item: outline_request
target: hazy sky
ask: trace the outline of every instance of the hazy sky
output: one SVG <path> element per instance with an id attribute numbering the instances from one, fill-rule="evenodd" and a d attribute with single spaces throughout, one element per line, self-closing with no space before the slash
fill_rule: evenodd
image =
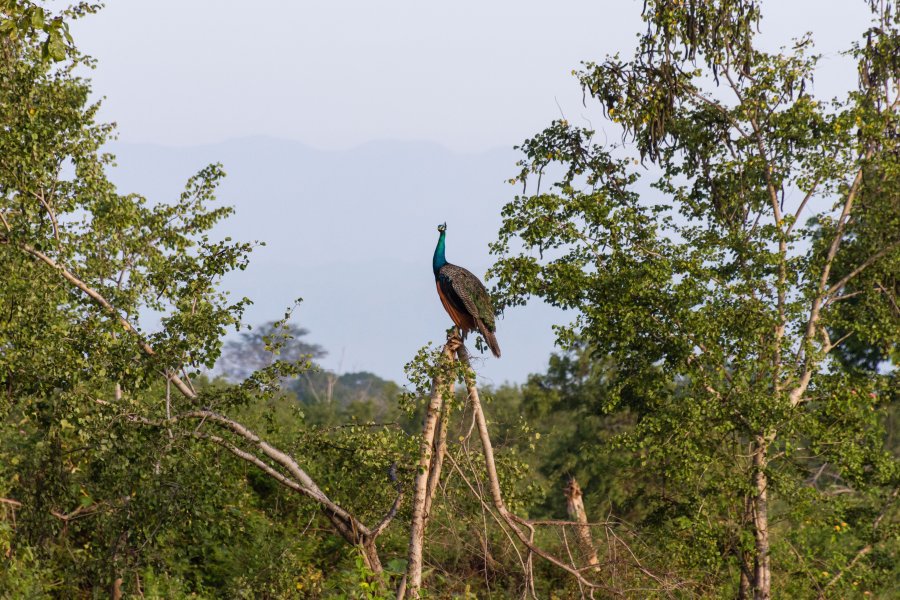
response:
<path id="1" fill-rule="evenodd" d="M 265 239 L 269 245 L 256 253 L 250 269 L 232 283 L 234 294 L 251 296 L 258 302 L 247 317 L 253 323 L 278 317 L 292 297 L 306 297 L 300 320 L 332 354 L 325 366 L 346 370 L 365 369 L 396 380 L 402 378 L 402 366 L 426 340 L 436 341 L 449 319 L 441 313 L 429 269 L 437 222 L 448 220 L 452 234 L 450 259 L 482 275 L 491 262 L 487 247 L 499 225 L 499 209 L 515 192 L 501 183 L 514 172 L 515 156 L 507 150 L 560 116 L 592 126 L 615 140 L 619 133 L 591 107 L 583 108 L 581 91 L 571 73 L 584 60 L 600 60 L 609 53 L 631 54 L 643 0 L 428 2 L 424 1 L 236 2 L 228 0 L 110 0 L 106 9 L 72 27 L 78 47 L 100 61 L 92 75 L 96 95 L 105 97 L 100 119 L 119 123 L 121 167 L 114 176 L 127 192 L 142 192 L 154 199 L 172 197 L 190 174 L 209 161 L 222 160 L 229 174 L 221 199 L 237 207 L 237 217 L 224 229 L 242 239 Z M 868 24 L 864 0 L 784 0 L 763 2 L 762 38 L 770 49 L 789 43 L 792 38 L 812 30 L 823 59 L 814 90 L 827 97 L 855 85 L 855 66 L 839 54 Z M 551 325 L 560 315 L 530 307 L 513 311 L 499 324 L 503 359 L 486 361 L 480 373 L 495 382 L 524 380 L 527 373 L 541 370 L 554 346 Z M 390 290 L 376 289 L 379 268 L 393 284 Z M 425 145 L 390 145 L 398 140 L 429 142 Z M 390 307 L 403 306 L 402 314 L 389 314 Z"/>
<path id="2" fill-rule="evenodd" d="M 76 25 L 77 44 L 101 61 L 94 77 L 97 92 L 107 97 L 105 116 L 119 123 L 122 141 L 188 145 L 262 134 L 298 140 L 322 148 L 345 148 L 376 139 L 432 140 L 455 150 L 480 150 L 517 143 L 563 112 L 574 122 L 583 112 L 581 93 L 570 74 L 582 60 L 598 60 L 608 53 L 628 54 L 641 25 L 642 0 L 492 0 L 440 2 L 417 0 L 350 1 L 110 0 L 103 12 Z M 820 51 L 831 57 L 863 29 L 867 19 L 863 0 L 785 0 L 764 2 L 763 34 L 776 46 L 807 30 L 815 31 Z"/>

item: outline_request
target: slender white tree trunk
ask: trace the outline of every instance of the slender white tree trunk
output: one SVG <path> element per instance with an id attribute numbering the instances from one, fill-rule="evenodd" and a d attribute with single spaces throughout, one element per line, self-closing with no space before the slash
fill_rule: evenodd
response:
<path id="1" fill-rule="evenodd" d="M 755 535 L 755 547 L 756 553 L 754 569 L 754 600 L 770 600 L 771 580 L 769 546 L 769 529 L 767 493 L 768 481 L 766 473 L 769 439 L 765 436 L 761 436 L 757 438 L 753 461 L 753 479 L 755 494 L 753 501 L 753 516 Z"/>
<path id="2" fill-rule="evenodd" d="M 407 594 L 412 598 L 418 598 L 421 585 L 425 527 L 431 505 L 431 495 L 435 490 L 440 473 L 446 434 L 446 422 L 440 426 L 441 432 L 436 440 L 436 435 L 444 401 L 444 393 L 447 392 L 444 374 L 439 371 L 433 378 L 431 396 L 423 427 L 422 439 L 420 443 L 420 456 L 414 485 L 412 505 L 412 520 L 408 553 L 407 573 L 398 590 L 398 599 L 404 598 Z M 449 340 L 444 348 L 443 355 L 449 361 L 453 361 L 455 345 Z"/>

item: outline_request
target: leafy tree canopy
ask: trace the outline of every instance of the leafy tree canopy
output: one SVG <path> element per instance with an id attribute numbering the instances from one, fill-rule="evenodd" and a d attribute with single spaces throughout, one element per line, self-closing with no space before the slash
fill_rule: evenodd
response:
<path id="1" fill-rule="evenodd" d="M 880 513 L 894 511 L 899 462 L 884 449 L 883 414 L 896 397 L 895 371 L 882 365 L 896 352 L 900 331 L 896 273 L 900 272 L 900 206 L 895 192 L 900 171 L 900 77 L 898 16 L 891 5 L 873 2 L 874 24 L 848 52 L 859 64 L 860 85 L 842 98 L 820 100 L 810 92 L 819 59 L 808 36 L 778 54 L 758 50 L 755 38 L 761 14 L 756 1 L 671 2 L 647 1 L 644 14 L 647 26 L 630 61 L 616 56 L 584 65 L 577 75 L 584 91 L 621 130 L 622 144 L 607 146 L 595 142 L 593 131 L 560 120 L 522 144 L 519 176 L 524 192 L 504 208 L 499 240 L 493 245 L 497 296 L 507 308 L 534 296 L 577 313 L 576 321 L 559 329 L 559 342 L 570 347 L 579 339 L 614 365 L 604 386 L 605 409 L 627 408 L 641 415 L 634 430 L 623 438 L 656 477 L 666 482 L 657 514 L 669 529 L 670 552 L 697 568 L 698 577 L 733 578 L 741 593 L 767 599 L 776 586 L 790 596 L 801 594 L 791 573 L 804 571 L 819 586 L 847 584 L 816 573 L 840 571 L 852 554 L 817 572 L 796 548 L 808 549 L 805 527 L 775 528 L 772 520 L 805 508 L 811 514 L 860 515 L 859 529 L 870 529 Z M 881 529 L 856 542 L 873 578 L 886 577 L 877 554 L 897 552 Z M 818 468 L 832 473 L 831 487 L 807 484 Z M 642 182 L 658 171 L 649 194 Z"/>

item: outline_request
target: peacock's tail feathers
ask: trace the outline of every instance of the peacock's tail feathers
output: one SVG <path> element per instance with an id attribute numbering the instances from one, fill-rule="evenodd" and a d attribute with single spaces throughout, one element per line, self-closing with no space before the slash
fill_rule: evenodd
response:
<path id="1" fill-rule="evenodd" d="M 500 358 L 501 354 L 500 348 L 496 338 L 493 332 L 485 326 L 485 324 L 480 318 L 476 322 L 479 331 L 484 338 L 495 357 Z"/>

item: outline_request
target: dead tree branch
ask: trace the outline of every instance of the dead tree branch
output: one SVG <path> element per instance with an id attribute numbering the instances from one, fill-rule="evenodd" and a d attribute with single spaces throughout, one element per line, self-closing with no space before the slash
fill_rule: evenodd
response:
<path id="1" fill-rule="evenodd" d="M 580 584 L 590 588 L 609 588 L 601 583 L 589 581 L 577 568 L 573 568 L 562 560 L 538 547 L 532 542 L 533 536 L 525 533 L 523 527 L 531 530 L 532 526 L 524 520 L 511 513 L 506 506 L 501 492 L 491 440 L 475 380 L 474 372 L 471 367 L 468 353 L 464 345 L 460 345 L 457 349 L 457 355 L 464 368 L 469 401 L 472 408 L 482 445 L 488 479 L 489 488 L 494 505 L 497 512 L 519 539 L 530 551 L 574 576 Z"/>
<path id="2" fill-rule="evenodd" d="M 571 477 L 564 491 L 567 503 L 567 511 L 570 518 L 579 524 L 573 527 L 576 534 L 577 541 L 583 557 L 589 565 L 598 566 L 599 562 L 596 550 L 594 546 L 584 506 L 582 490 L 574 477 Z"/>

